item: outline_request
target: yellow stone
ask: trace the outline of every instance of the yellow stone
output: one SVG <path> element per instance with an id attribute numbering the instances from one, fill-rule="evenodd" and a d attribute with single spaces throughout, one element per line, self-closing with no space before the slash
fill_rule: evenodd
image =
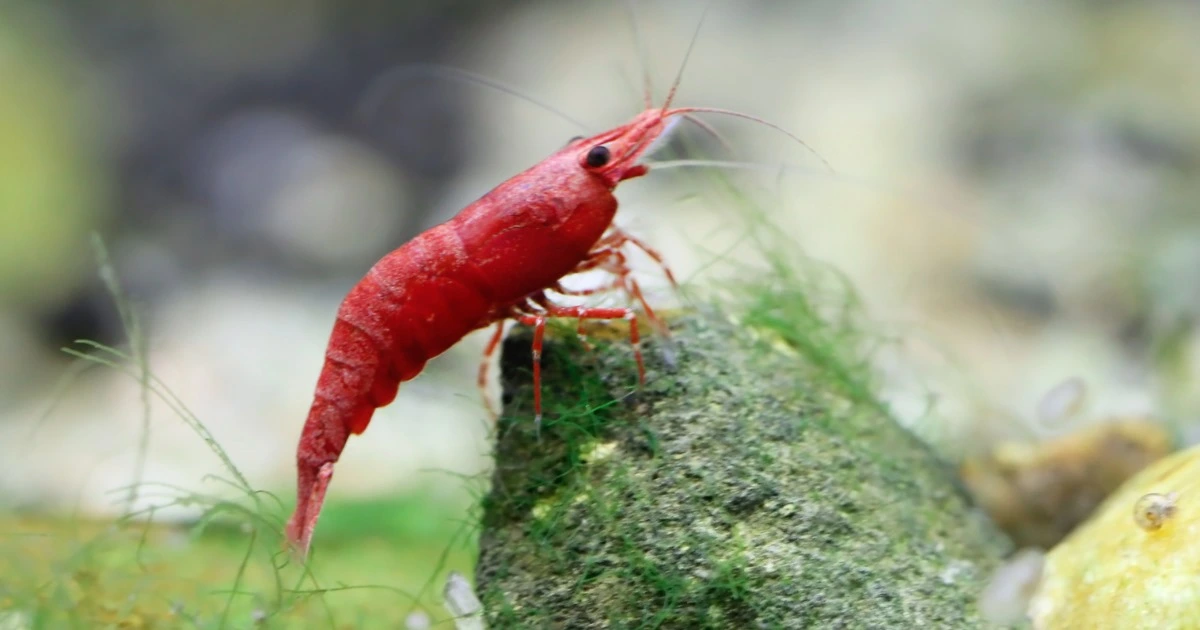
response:
<path id="1" fill-rule="evenodd" d="M 1030 603 L 1029 614 L 1036 629 L 1081 628 L 1171 629 L 1200 628 L 1200 445 L 1159 460 L 1133 477 L 1102 504 L 1094 516 L 1048 553 L 1040 586 Z"/>

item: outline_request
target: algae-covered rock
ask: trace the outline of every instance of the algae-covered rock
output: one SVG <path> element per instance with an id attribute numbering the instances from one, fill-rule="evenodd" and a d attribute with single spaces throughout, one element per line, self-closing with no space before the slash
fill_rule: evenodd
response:
<path id="1" fill-rule="evenodd" d="M 1031 603 L 1029 612 L 1036 628 L 1121 628 L 1188 629 L 1200 627 L 1200 445 L 1162 459 L 1131 478 L 1098 509 L 1096 514 L 1047 554 L 1040 586 Z"/>
<path id="2" fill-rule="evenodd" d="M 518 328 L 505 342 L 501 361 L 506 413 L 499 422 L 494 487 L 485 501 L 477 582 L 491 628 L 855 628 L 979 627 L 975 600 L 1008 544 L 953 482 L 953 475 L 927 447 L 888 418 L 876 402 L 840 385 L 852 376 L 844 364 L 813 365 L 804 348 L 755 340 L 771 337 L 712 315 L 690 315 L 675 320 L 670 353 L 653 334 L 645 345 L 649 382 L 635 392 L 636 373 L 629 346 L 611 334 L 591 353 L 575 339 L 573 326 L 547 335 L 543 369 L 546 416 L 539 433 L 531 409 L 530 330 Z"/>

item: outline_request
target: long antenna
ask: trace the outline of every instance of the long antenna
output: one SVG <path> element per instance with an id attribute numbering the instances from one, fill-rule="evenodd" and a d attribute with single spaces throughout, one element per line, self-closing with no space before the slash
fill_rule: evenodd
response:
<path id="1" fill-rule="evenodd" d="M 686 67 L 698 38 L 700 31 L 710 7 L 710 3 L 706 3 L 691 39 L 680 67 L 662 108 L 664 117 L 676 93 Z"/>
<path id="2" fill-rule="evenodd" d="M 813 177 L 832 177 L 833 181 L 837 181 L 887 191 L 892 190 L 887 184 L 864 177 L 850 177 L 837 173 L 827 172 L 823 169 L 787 163 L 772 163 L 730 160 L 706 159 L 672 159 L 670 160 L 649 160 L 641 162 L 655 171 L 683 168 L 709 168 L 758 171 L 772 173 L 797 173 Z"/>
<path id="3" fill-rule="evenodd" d="M 680 116 L 699 127 L 716 140 L 732 155 L 737 153 L 733 146 L 713 127 L 701 119 L 689 114 L 683 114 Z"/>
<path id="4" fill-rule="evenodd" d="M 368 118 L 373 117 L 393 88 L 399 83 L 419 77 L 444 77 L 485 86 L 521 99 L 556 115 L 566 121 L 586 132 L 590 132 L 590 127 L 586 124 L 553 106 L 504 83 L 461 69 L 429 63 L 408 63 L 391 68 L 383 73 L 369 85 L 355 114 Z"/>
<path id="5" fill-rule="evenodd" d="M 781 132 L 802 146 L 820 160 L 831 173 L 836 173 L 831 164 L 813 148 L 793 133 L 778 125 L 752 115 L 728 109 L 705 107 L 683 107 L 664 112 L 663 117 L 691 113 L 711 113 L 740 118 L 753 121 Z"/>

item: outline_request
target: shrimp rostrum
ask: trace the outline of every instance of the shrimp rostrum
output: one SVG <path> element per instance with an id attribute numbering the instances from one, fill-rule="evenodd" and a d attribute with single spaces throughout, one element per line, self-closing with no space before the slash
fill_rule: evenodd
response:
<path id="1" fill-rule="evenodd" d="M 546 318 L 627 319 L 640 378 L 644 383 L 644 369 L 638 343 L 637 322 L 632 309 L 558 305 L 549 295 L 573 293 L 559 284 L 565 275 L 600 269 L 613 275 L 611 288 L 622 290 L 640 302 L 650 321 L 663 331 L 628 271 L 624 249 L 637 246 L 662 265 L 662 258 L 645 244 L 612 224 L 618 205 L 613 191 L 620 183 L 646 174 L 650 168 L 639 160 L 664 133 L 669 119 L 695 112 L 713 112 L 754 119 L 746 114 L 710 108 L 670 108 L 670 95 L 662 107 L 650 107 L 622 126 L 585 138 L 578 138 L 537 164 L 496 187 L 448 221 L 426 231 L 380 259 L 352 289 L 339 307 L 312 403 L 297 447 L 298 504 L 285 529 L 288 539 L 301 556 L 306 555 L 334 468 L 349 436 L 364 432 L 375 410 L 394 401 L 400 383 L 418 375 L 429 360 L 441 354 L 471 332 L 492 325 L 498 326 L 488 345 L 489 355 L 499 342 L 504 321 L 512 319 L 535 328 L 533 353 L 535 413 L 540 422 L 540 347 Z"/>

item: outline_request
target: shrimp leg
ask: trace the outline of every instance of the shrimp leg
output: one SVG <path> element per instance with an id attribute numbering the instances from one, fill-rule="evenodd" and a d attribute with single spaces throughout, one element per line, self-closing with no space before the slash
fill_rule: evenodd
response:
<path id="1" fill-rule="evenodd" d="M 658 332 L 665 336 L 669 336 L 669 329 L 656 314 L 645 298 L 637 281 L 631 277 L 632 271 L 628 265 L 627 259 L 624 253 L 613 247 L 607 247 L 596 252 L 595 256 L 600 257 L 599 267 L 615 275 L 614 288 L 621 288 L 632 300 L 636 300 L 642 307 L 648 319 Z M 674 282 L 673 277 L 667 268 L 668 277 Z"/>
<path id="2" fill-rule="evenodd" d="M 490 417 L 494 420 L 498 418 L 498 412 L 491 403 L 486 394 L 487 376 L 491 359 L 501 340 L 504 328 L 504 320 L 500 320 L 496 324 L 495 330 L 484 350 L 483 357 L 478 370 L 477 384 L 485 405 Z"/>
<path id="3" fill-rule="evenodd" d="M 672 343 L 669 329 L 663 321 L 658 317 L 645 298 L 638 283 L 631 275 L 632 271 L 629 267 L 625 254 L 618 248 L 628 242 L 643 249 L 646 253 L 659 262 L 668 279 L 678 288 L 673 275 L 670 270 L 661 259 L 658 253 L 640 241 L 622 232 L 614 227 L 612 232 L 606 237 L 612 243 L 594 251 L 593 257 L 585 261 L 589 263 L 599 258 L 601 267 L 616 276 L 616 284 L 620 286 L 631 299 L 640 303 L 650 323 L 663 338 L 665 343 L 661 347 L 664 359 L 668 366 L 674 366 L 676 361 L 676 352 Z"/>
<path id="4" fill-rule="evenodd" d="M 563 286 L 559 283 L 555 284 L 550 290 L 563 296 L 580 297 L 584 297 L 612 291 L 616 289 L 622 288 L 619 280 L 614 280 L 609 283 L 601 286 L 584 289 L 569 289 Z M 594 345 L 588 340 L 584 330 L 585 323 L 585 318 L 579 318 L 576 330 L 576 335 L 582 345 L 589 351 L 595 350 Z"/>
<path id="5" fill-rule="evenodd" d="M 637 237 L 613 225 L 607 235 L 602 239 L 601 243 L 613 248 L 619 248 L 626 243 L 633 245 L 649 256 L 662 270 L 673 287 L 678 289 L 679 285 L 674 275 L 661 253 Z"/>
<path id="6" fill-rule="evenodd" d="M 640 336 L 637 323 L 636 314 L 632 309 L 626 308 L 564 307 L 547 303 L 543 312 L 521 315 L 517 318 L 522 324 L 535 327 L 532 349 L 535 423 L 539 428 L 542 420 L 541 393 L 541 359 L 545 326 L 547 319 L 551 317 L 566 317 L 582 319 L 623 319 L 629 322 L 630 330 L 630 339 L 638 369 L 639 384 L 645 384 L 645 368 L 640 346 Z"/>

